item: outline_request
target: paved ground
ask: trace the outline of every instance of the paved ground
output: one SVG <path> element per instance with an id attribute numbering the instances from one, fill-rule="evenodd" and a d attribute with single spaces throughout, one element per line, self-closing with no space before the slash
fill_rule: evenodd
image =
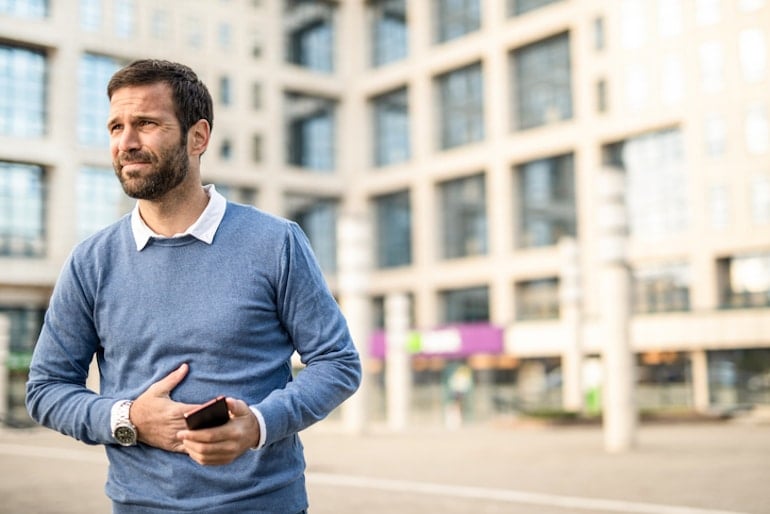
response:
<path id="1" fill-rule="evenodd" d="M 342 434 L 333 423 L 322 424 L 304 433 L 312 514 L 404 514 L 431 513 L 454 514 L 504 514 L 633 513 L 682 514 L 770 513 L 770 426 L 723 423 L 643 425 L 638 432 L 638 449 L 619 456 L 603 452 L 601 427 L 547 427 L 502 425 L 468 428 L 455 431 L 419 428 L 405 435 L 374 428 L 364 435 Z M 29 514 L 109 513 L 110 507 L 102 491 L 106 465 L 101 448 L 88 447 L 40 428 L 24 430 L 0 429 L 0 513 Z"/>

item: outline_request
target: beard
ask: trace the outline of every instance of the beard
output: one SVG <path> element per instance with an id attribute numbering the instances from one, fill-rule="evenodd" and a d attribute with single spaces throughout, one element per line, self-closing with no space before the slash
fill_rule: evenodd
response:
<path id="1" fill-rule="evenodd" d="M 120 152 L 113 162 L 114 169 L 124 191 L 130 198 L 145 200 L 156 200 L 161 198 L 181 183 L 188 175 L 190 163 L 184 143 L 174 147 L 164 149 L 157 154 L 150 151 L 134 150 L 126 152 Z M 123 165 L 132 162 L 150 162 L 152 170 L 144 177 L 141 172 L 123 172 Z"/>

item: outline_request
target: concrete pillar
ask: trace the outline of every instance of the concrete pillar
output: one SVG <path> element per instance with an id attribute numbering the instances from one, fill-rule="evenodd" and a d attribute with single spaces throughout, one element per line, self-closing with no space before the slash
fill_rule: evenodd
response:
<path id="1" fill-rule="evenodd" d="M 392 430 L 397 431 L 405 430 L 408 426 L 411 395 L 411 365 L 409 355 L 406 348 L 410 325 L 409 318 L 409 299 L 405 293 L 395 293 L 387 296 L 385 302 L 386 351 L 385 360 L 386 411 L 388 427 Z"/>
<path id="2" fill-rule="evenodd" d="M 365 216 L 343 213 L 338 220 L 338 298 L 342 311 L 346 317 L 349 329 L 360 355 L 364 370 L 362 381 L 359 390 L 342 405 L 343 422 L 345 429 L 351 432 L 361 432 L 365 430 L 367 422 L 367 407 L 368 383 L 366 371 L 366 365 L 368 358 L 368 341 L 371 330 L 370 316 L 371 308 L 367 293 L 368 275 L 370 268 L 370 224 Z"/>
<path id="3" fill-rule="evenodd" d="M 637 419 L 637 408 L 635 402 L 635 367 L 630 346 L 629 325 L 631 302 L 631 285 L 626 253 L 627 235 L 627 220 L 625 204 L 625 175 L 616 169 L 603 169 L 599 177 L 599 235 L 600 285 L 599 304 L 602 324 L 604 381 L 602 393 L 603 405 L 603 422 L 605 449 L 609 452 L 625 452 L 635 445 Z"/>
<path id="4" fill-rule="evenodd" d="M 706 350 L 697 350 L 690 353 L 692 374 L 693 396 L 693 401 L 694 407 L 697 412 L 707 412 L 710 407 L 710 392 L 708 376 L 708 360 Z"/>
<path id="5" fill-rule="evenodd" d="M 564 348 L 562 356 L 562 402 L 564 410 L 581 413 L 584 409 L 583 378 L 583 354 L 581 336 L 581 297 L 580 272 L 577 241 L 573 238 L 563 238 L 560 242 L 559 248 L 561 256 L 560 299 L 561 322 L 564 328 Z"/>

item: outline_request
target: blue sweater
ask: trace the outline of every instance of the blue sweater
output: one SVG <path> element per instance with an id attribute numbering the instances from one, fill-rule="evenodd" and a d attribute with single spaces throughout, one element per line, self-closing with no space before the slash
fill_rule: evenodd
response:
<path id="1" fill-rule="evenodd" d="M 117 512 L 298 512 L 306 507 L 303 448 L 296 433 L 323 418 L 357 389 L 360 381 L 360 362 L 343 317 L 322 276 L 305 237 L 297 224 L 230 202 L 211 246 L 189 236 L 173 239 L 154 239 L 140 252 L 135 248 L 129 215 L 75 247 L 56 285 L 33 357 L 27 389 L 27 406 L 35 421 L 89 444 L 105 444 L 110 464 L 106 490 Z M 248 452 L 226 466 L 200 466 L 186 455 L 164 451 L 142 444 L 130 448 L 116 445 L 110 430 L 110 409 L 117 399 L 133 399 L 184 362 L 190 363 L 189 375 L 170 393 L 173 400 L 199 404 L 219 394 L 240 398 L 263 413 L 267 438 L 263 449 Z M 93 354 L 99 365 L 101 390 L 99 395 L 84 387 Z M 290 359 L 296 349 L 306 367 L 293 380 Z"/>

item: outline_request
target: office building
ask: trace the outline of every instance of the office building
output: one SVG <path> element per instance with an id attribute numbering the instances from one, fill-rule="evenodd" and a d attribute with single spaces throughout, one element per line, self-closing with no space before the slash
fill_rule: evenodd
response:
<path id="1" fill-rule="evenodd" d="M 365 229 L 368 269 L 358 270 L 368 308 L 353 323 L 370 328 L 361 344 L 370 378 L 368 397 L 381 399 L 386 298 L 397 293 L 408 297 L 414 412 L 440 420 L 455 369 L 472 369 L 469 409 L 479 420 L 507 407 L 582 409 L 595 408 L 600 380 L 604 307 L 599 294 L 602 225 L 607 217 L 599 201 L 604 170 L 623 172 L 628 236 L 625 250 L 631 282 L 630 344 L 637 362 L 639 408 L 712 408 L 770 401 L 770 3 L 765 0 L 192 0 L 17 0 L 0 2 L 0 352 L 7 367 L 0 382 L 0 411 L 10 420 L 23 418 L 23 383 L 28 358 L 58 272 L 72 245 L 131 209 L 111 171 L 105 122 L 108 106 L 103 87 L 114 70 L 140 56 L 187 62 L 208 84 L 216 103 L 213 139 L 203 161 L 204 178 L 230 198 L 298 221 L 309 237 L 333 291 L 344 297 L 347 260 L 338 246 L 340 220 L 353 220 Z M 370 401 L 372 416 L 382 412 L 379 401 Z"/>

